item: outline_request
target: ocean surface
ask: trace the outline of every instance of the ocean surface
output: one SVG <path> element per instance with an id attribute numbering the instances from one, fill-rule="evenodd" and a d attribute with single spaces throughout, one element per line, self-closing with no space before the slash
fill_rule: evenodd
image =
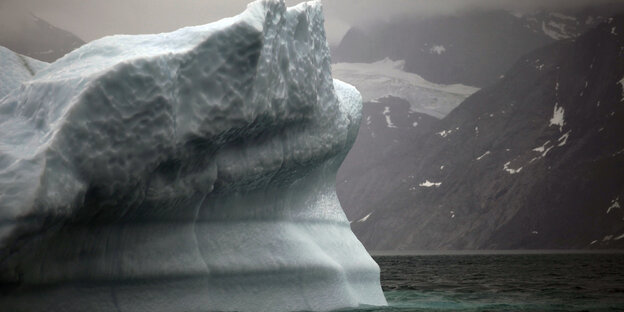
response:
<path id="1" fill-rule="evenodd" d="M 582 253 L 558 254 L 472 254 L 389 256 L 374 256 L 381 269 L 381 282 L 389 306 L 382 308 L 365 308 L 349 311 L 624 311 L 624 253 L 602 253 L 594 254 Z"/>

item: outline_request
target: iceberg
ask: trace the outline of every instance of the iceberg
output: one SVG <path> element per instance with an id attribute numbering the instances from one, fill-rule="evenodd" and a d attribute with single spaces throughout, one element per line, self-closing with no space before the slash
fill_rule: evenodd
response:
<path id="1" fill-rule="evenodd" d="M 48 63 L 36 60 L 14 52 L 4 47 L 0 46 L 0 100 L 11 91 L 18 88 L 22 82 L 29 80 L 37 73 L 49 65 Z"/>
<path id="2" fill-rule="evenodd" d="M 109 36 L 84 45 L 25 79 L 0 100 L 0 278 L 3 289 L 0 306 L 11 311 L 207 311 L 211 310 L 264 311 L 322 310 L 386 304 L 379 282 L 379 268 L 354 235 L 335 193 L 335 173 L 355 140 L 361 117 L 361 96 L 354 87 L 331 78 L 330 58 L 320 2 L 306 2 L 287 9 L 283 1 L 253 1 L 242 14 L 207 25 L 188 27 L 170 33 Z"/>

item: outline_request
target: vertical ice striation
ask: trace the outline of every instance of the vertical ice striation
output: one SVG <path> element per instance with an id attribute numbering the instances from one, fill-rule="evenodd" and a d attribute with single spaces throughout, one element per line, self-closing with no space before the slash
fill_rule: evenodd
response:
<path id="1" fill-rule="evenodd" d="M 379 269 L 352 232 L 335 194 L 335 174 L 357 134 L 361 113 L 361 97 L 354 87 L 331 78 L 329 49 L 326 42 L 320 2 L 307 2 L 287 9 L 283 1 L 254 1 L 243 14 L 213 23 L 156 35 L 112 36 L 89 43 L 49 65 L 0 101 L 0 277 L 3 288 L 0 306 L 13 311 L 191 311 L 224 310 L 255 311 L 326 310 L 365 304 L 385 305 L 379 282 Z"/>

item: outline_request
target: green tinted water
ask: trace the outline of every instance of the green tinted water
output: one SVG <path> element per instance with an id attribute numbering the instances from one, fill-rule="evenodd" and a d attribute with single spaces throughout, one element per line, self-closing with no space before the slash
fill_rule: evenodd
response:
<path id="1" fill-rule="evenodd" d="M 389 306 L 382 308 L 373 307 L 360 309 L 356 311 L 624 311 L 624 254 L 510 254 L 506 255 L 436 255 L 414 256 L 378 256 L 374 258 L 381 267 L 381 281 Z"/>

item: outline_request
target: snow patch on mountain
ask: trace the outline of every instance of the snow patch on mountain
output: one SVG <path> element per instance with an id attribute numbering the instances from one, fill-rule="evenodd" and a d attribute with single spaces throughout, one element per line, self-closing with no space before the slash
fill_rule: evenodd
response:
<path id="1" fill-rule="evenodd" d="M 452 133 L 454 131 L 451 129 L 449 130 L 444 130 L 440 132 L 436 133 L 437 134 L 441 136 L 442 137 L 446 137 Z"/>
<path id="2" fill-rule="evenodd" d="M 539 152 L 541 153 L 545 151 L 546 147 L 550 142 L 550 140 L 547 141 L 541 146 L 534 148 L 533 151 Z"/>
<path id="3" fill-rule="evenodd" d="M 367 221 L 369 219 L 373 212 L 372 212 L 368 214 L 362 218 L 356 221 L 355 222 L 359 223 Z"/>
<path id="4" fill-rule="evenodd" d="M 575 36 L 566 31 L 565 24 L 560 23 L 553 21 L 542 21 L 542 29 L 543 33 L 555 40 L 560 40 L 572 38 Z"/>
<path id="5" fill-rule="evenodd" d="M 478 160 L 476 161 L 480 160 L 491 153 L 490 152 L 489 150 L 487 151 L 483 154 L 475 159 Z"/>
<path id="6" fill-rule="evenodd" d="M 390 128 L 397 128 L 397 127 L 391 120 L 390 112 L 391 113 L 389 106 L 385 106 L 384 109 L 385 110 L 381 113 L 384 115 L 387 127 Z"/>
<path id="7" fill-rule="evenodd" d="M 611 201 L 611 203 L 606 212 L 608 214 L 614 209 L 620 209 L 621 207 L 619 201 L 619 196 L 617 197 Z"/>
<path id="8" fill-rule="evenodd" d="M 553 12 L 549 13 L 550 16 L 558 18 L 558 19 L 572 21 L 576 23 L 578 23 L 576 17 L 570 16 L 562 13 L 556 12 Z"/>
<path id="9" fill-rule="evenodd" d="M 435 54 L 440 55 L 447 51 L 446 50 L 445 46 L 441 45 L 433 45 L 429 50 L 429 51 L 431 54 Z"/>
<path id="10" fill-rule="evenodd" d="M 566 144 L 570 134 L 571 130 L 564 134 L 557 140 L 559 143 L 560 144 L 556 145 L 560 147 L 565 145 Z"/>
<path id="11" fill-rule="evenodd" d="M 419 186 L 424 187 L 428 187 L 426 188 L 433 187 L 438 187 L 443 183 L 441 182 L 431 182 L 428 180 L 426 180 L 426 181 L 419 184 Z"/>
<path id="12" fill-rule="evenodd" d="M 504 164 L 503 170 L 507 172 L 511 175 L 519 173 L 523 168 L 524 167 L 520 167 L 516 169 L 510 168 L 509 167 L 511 161 L 509 161 Z"/>
<path id="13" fill-rule="evenodd" d="M 565 124 L 564 115 L 565 112 L 563 107 L 558 105 L 558 103 L 555 103 L 553 111 L 553 115 L 551 119 L 550 120 L 549 126 L 558 126 L 560 131 L 561 132 Z"/>

